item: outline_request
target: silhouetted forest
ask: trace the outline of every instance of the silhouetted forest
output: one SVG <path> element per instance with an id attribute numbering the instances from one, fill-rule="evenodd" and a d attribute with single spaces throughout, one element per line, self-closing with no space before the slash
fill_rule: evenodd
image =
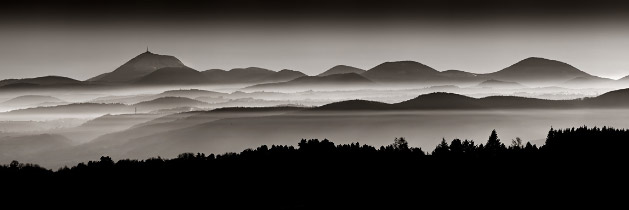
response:
<path id="1" fill-rule="evenodd" d="M 302 139 L 296 147 L 282 145 L 262 146 L 237 153 L 214 154 L 184 153 L 173 159 L 153 158 L 142 160 L 114 160 L 106 157 L 53 171 L 36 165 L 13 162 L 0 168 L 0 179 L 8 183 L 3 187 L 18 195 L 23 192 L 30 196 L 78 198 L 92 200 L 107 196 L 117 201 L 129 201 L 154 205 L 179 202 L 212 206 L 291 208 L 420 206 L 451 198 L 460 202 L 490 197 L 495 201 L 476 201 L 488 205 L 506 202 L 515 202 L 520 206 L 547 199 L 554 202 L 564 201 L 563 196 L 575 199 L 586 197 L 591 201 L 597 196 L 609 195 L 613 199 L 612 188 L 625 186 L 629 130 L 601 127 L 580 127 L 567 129 L 550 129 L 545 144 L 539 147 L 518 138 L 507 141 L 500 140 L 496 131 L 492 131 L 486 142 L 480 143 L 470 140 L 455 139 L 449 142 L 444 139 L 430 152 L 410 146 L 404 137 L 395 138 L 392 144 L 379 147 L 356 143 L 338 145 L 328 140 Z M 445 206 L 463 205 L 452 203 Z"/>

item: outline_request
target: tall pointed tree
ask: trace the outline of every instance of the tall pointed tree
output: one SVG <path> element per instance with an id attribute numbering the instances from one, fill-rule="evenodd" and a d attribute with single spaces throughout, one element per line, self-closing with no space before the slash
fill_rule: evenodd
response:
<path id="1" fill-rule="evenodd" d="M 493 130 L 489 137 L 489 138 L 485 146 L 485 150 L 491 153 L 495 153 L 505 148 L 504 144 L 501 143 L 499 138 L 498 138 L 496 130 Z"/>

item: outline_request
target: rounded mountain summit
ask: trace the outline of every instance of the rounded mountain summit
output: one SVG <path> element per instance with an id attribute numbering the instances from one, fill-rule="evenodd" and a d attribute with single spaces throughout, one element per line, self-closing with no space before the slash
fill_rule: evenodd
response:
<path id="1" fill-rule="evenodd" d="M 159 69 L 168 67 L 175 68 L 184 68 L 189 69 L 189 67 L 185 66 L 180 60 L 173 56 L 154 54 L 147 50 L 147 51 L 135 57 L 113 71 L 108 73 L 105 73 L 89 79 L 87 81 L 97 82 L 120 83 L 131 82 L 149 74 Z"/>

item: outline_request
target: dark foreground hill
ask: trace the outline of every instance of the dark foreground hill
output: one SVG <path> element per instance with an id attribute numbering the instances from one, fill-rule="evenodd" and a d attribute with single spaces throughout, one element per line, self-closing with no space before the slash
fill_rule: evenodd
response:
<path id="1" fill-rule="evenodd" d="M 393 104 L 389 104 L 378 102 L 359 100 L 342 101 L 325 105 L 312 109 L 326 111 L 343 110 L 347 111 L 356 110 L 455 110 L 508 109 L 591 109 L 614 108 L 620 109 L 629 108 L 629 89 L 620 89 L 622 90 L 611 91 L 596 97 L 570 100 L 550 100 L 512 96 L 492 96 L 481 98 L 474 98 L 458 94 L 439 92 L 422 95 L 412 99 L 398 103 Z"/>
<path id="2" fill-rule="evenodd" d="M 54 171 L 15 161 L 0 167 L 0 178 L 7 181 L 2 189 L 12 193 L 4 198 L 16 197 L 28 191 L 29 199 L 61 199 L 71 197 L 77 202 L 98 202 L 105 198 L 110 205 L 133 204 L 148 207 L 168 205 L 204 205 L 210 207 L 232 208 L 317 209 L 330 207 L 347 208 L 411 208 L 421 205 L 438 205 L 476 207 L 497 207 L 511 204 L 514 197 L 527 202 L 518 202 L 517 206 L 560 204 L 580 199 L 579 205 L 600 202 L 612 198 L 607 204 L 614 205 L 616 191 L 610 189 L 626 186 L 627 171 L 622 167 L 627 160 L 629 141 L 629 130 L 581 127 L 561 130 L 550 129 L 545 145 L 537 146 L 517 140 L 502 142 L 494 130 L 485 143 L 455 139 L 449 142 L 445 140 L 430 152 L 409 146 L 404 138 L 396 138 L 391 145 L 377 147 L 356 143 L 337 145 L 327 140 L 301 140 L 296 146 L 266 145 L 236 153 L 216 155 L 184 153 L 173 159 L 154 158 L 143 160 L 113 160 L 107 157 Z M 457 202 L 446 204 L 454 198 Z"/>

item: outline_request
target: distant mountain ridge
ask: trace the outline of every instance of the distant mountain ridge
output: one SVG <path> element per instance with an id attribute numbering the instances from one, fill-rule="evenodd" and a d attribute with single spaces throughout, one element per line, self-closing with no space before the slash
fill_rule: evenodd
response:
<path id="1" fill-rule="evenodd" d="M 519 83 L 523 85 L 562 86 L 567 86 L 579 88 L 584 85 L 626 84 L 627 77 L 616 81 L 595 76 L 582 71 L 571 65 L 560 61 L 537 57 L 529 57 L 496 72 L 480 74 L 457 70 L 439 71 L 425 64 L 410 60 L 385 62 L 367 70 L 345 65 L 337 65 L 317 75 L 321 77 L 351 73 L 357 74 L 375 83 L 394 84 L 429 85 L 471 85 L 490 80 Z M 285 69 L 277 71 L 257 67 L 237 68 L 229 70 L 214 69 L 199 71 L 186 66 L 178 58 L 168 55 L 161 55 L 146 51 L 129 60 L 111 72 L 105 73 L 91 78 L 83 82 L 66 77 L 52 76 L 22 79 L 9 79 L 0 81 L 0 89 L 21 89 L 76 85 L 108 85 L 112 87 L 119 85 L 189 85 L 210 84 L 214 85 L 235 84 L 255 85 L 260 84 L 286 82 L 309 75 L 299 71 Z"/>

